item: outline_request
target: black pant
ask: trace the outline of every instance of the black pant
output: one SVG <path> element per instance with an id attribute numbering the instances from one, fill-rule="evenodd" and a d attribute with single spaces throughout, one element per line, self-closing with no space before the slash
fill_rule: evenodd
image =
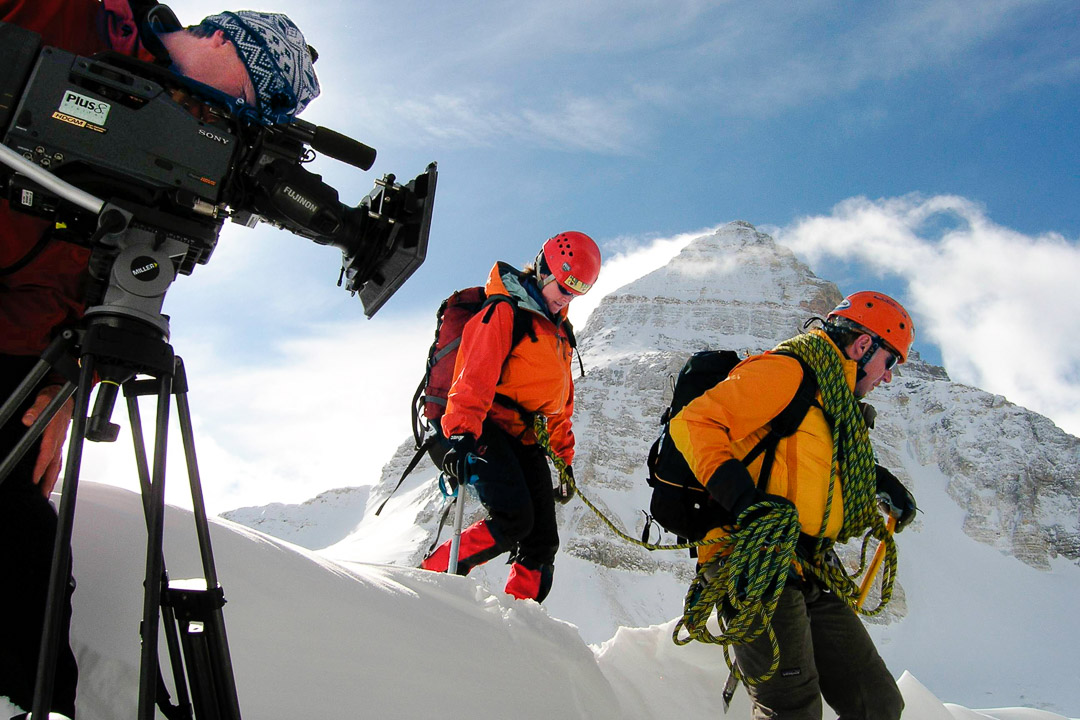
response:
<path id="1" fill-rule="evenodd" d="M 838 715 L 838 720 L 899 720 L 904 706 L 903 698 L 892 676 L 877 651 L 861 619 L 841 600 L 821 587 L 816 580 L 806 581 L 789 577 L 771 622 L 780 650 L 780 668 L 768 681 L 747 687 L 753 706 L 752 717 L 756 720 L 821 720 L 823 698 Z M 750 677 L 760 676 L 769 669 L 772 659 L 772 645 L 764 633 L 750 644 L 732 646 L 740 670 Z"/>
<path id="2" fill-rule="evenodd" d="M 490 557 L 511 551 L 511 560 L 534 570 L 553 565 L 559 545 L 559 541 L 551 474 L 546 455 L 540 445 L 526 445 L 507 433 L 492 421 L 485 420 L 478 443 L 481 461 L 470 466 L 478 477 L 475 486 L 479 497 L 489 514 L 488 525 L 497 544 Z M 441 442 L 432 447 L 431 456 L 439 467 L 447 446 Z"/>
<path id="3" fill-rule="evenodd" d="M 57 522 L 57 513 L 32 480 L 32 472 L 40 444 L 35 444 L 0 486 L 0 694 L 8 697 L 14 703 L 29 711 L 32 705 Z M 68 567 L 69 578 L 60 631 L 62 640 L 56 667 L 52 710 L 73 717 L 78 671 L 68 640 L 71 617 L 71 596 L 75 585 Z M 6 400 L 38 358 L 0 355 L 0 402 Z M 0 458 L 6 457 L 27 428 L 21 422 L 22 416 L 34 400 L 35 392 L 0 432 Z"/>

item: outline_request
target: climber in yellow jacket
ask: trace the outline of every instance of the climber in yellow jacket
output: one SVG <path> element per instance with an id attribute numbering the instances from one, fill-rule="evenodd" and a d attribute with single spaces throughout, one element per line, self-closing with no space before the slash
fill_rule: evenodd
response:
<path id="1" fill-rule="evenodd" d="M 851 294 L 828 315 L 822 327 L 792 338 L 771 351 L 745 360 L 723 381 L 694 400 L 670 421 L 670 435 L 693 472 L 715 501 L 734 519 L 767 495 L 771 500 L 794 505 L 801 528 L 800 551 L 812 563 L 831 562 L 831 541 L 844 541 L 865 529 L 865 517 L 876 510 L 878 492 L 886 493 L 898 515 L 897 528 L 903 528 L 915 515 L 914 498 L 890 472 L 875 464 L 860 400 L 880 383 L 891 381 L 893 366 L 906 361 L 914 338 L 914 326 L 908 313 L 893 299 L 876 291 Z M 771 621 L 779 647 L 779 670 L 766 680 L 748 687 L 756 718 L 820 720 L 823 698 L 844 719 L 897 720 L 903 708 L 903 699 L 856 613 L 814 578 L 791 572 L 788 577 Z M 804 364 L 815 373 L 818 389 L 815 401 L 794 433 L 779 440 L 770 472 L 761 488 L 762 456 L 745 466 L 742 460 L 768 432 L 770 422 L 792 401 L 802 382 Z M 741 675 L 748 677 L 767 676 L 774 650 L 766 634 L 751 642 L 732 646 Z M 705 566 L 721 546 L 711 545 L 700 549 L 699 563 Z M 706 539 L 724 536 L 731 530 L 729 526 L 712 529 Z"/>

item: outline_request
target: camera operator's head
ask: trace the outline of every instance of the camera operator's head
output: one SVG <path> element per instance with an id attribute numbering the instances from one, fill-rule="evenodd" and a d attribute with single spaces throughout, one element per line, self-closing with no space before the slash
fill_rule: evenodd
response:
<path id="1" fill-rule="evenodd" d="M 217 89 L 231 96 L 243 99 L 256 110 L 261 121 L 268 124 L 286 122 L 299 113 L 321 90 L 312 64 L 318 55 L 307 43 L 297 26 L 286 15 L 253 11 L 221 12 L 207 17 L 198 25 L 159 36 L 179 73 Z"/>

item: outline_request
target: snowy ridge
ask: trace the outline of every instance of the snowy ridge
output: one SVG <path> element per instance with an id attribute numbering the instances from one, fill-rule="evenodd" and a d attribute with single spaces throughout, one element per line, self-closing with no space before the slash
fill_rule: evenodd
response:
<path id="1" fill-rule="evenodd" d="M 1066 617 L 1080 588 L 1080 539 L 1080 442 L 1042 417 L 985 392 L 950 382 L 945 370 L 914 359 L 868 399 L 880 410 L 872 436 L 879 458 L 912 488 L 923 512 L 900 538 L 900 581 L 892 605 L 871 629 L 893 672 L 910 671 L 938 695 L 972 706 L 1023 704 L 1080 714 L 1080 688 L 1073 659 L 1080 642 L 1080 628 L 1056 619 Z M 670 397 L 670 380 L 691 352 L 712 347 L 757 353 L 798 332 L 807 318 L 826 314 L 843 295 L 835 285 L 814 276 L 803 263 L 747 223 L 737 222 L 691 243 L 669 264 L 605 297 L 578 335 L 587 375 L 577 381 L 575 428 L 579 448 L 574 470 L 582 492 L 632 535 L 640 534 L 648 496 L 643 463 L 659 429 L 658 418 Z M 684 553 L 643 551 L 618 539 L 580 502 L 559 508 L 562 543 L 553 590 L 544 607 L 554 616 L 575 623 L 587 642 L 602 643 L 622 628 L 649 627 L 678 616 L 693 566 Z M 411 439 L 400 446 L 371 493 L 357 530 L 320 551 L 326 558 L 416 566 L 434 537 L 443 500 L 433 481 L 435 469 L 424 460 L 376 519 L 372 514 L 394 486 L 412 453 Z M 491 563 L 473 575 L 494 593 L 501 589 L 507 568 Z M 483 514 L 475 499 L 469 504 L 467 522 Z M 309 517 L 305 508 L 295 508 L 294 518 Z"/>
<path id="2" fill-rule="evenodd" d="M 472 578 L 449 577 L 401 567 L 331 563 L 303 549 L 226 521 L 210 522 L 216 562 L 228 602 L 224 611 L 242 716 L 270 720 L 318 717 L 446 718 L 450 720 L 508 717 L 524 720 L 642 720 L 671 717 L 718 717 L 718 691 L 725 669 L 719 649 L 697 645 L 679 649 L 670 642 L 672 623 L 621 630 L 600 647 L 587 648 L 571 625 L 551 617 L 543 607 L 489 591 Z M 81 673 L 77 710 L 80 720 L 112 720 L 134 716 L 138 690 L 139 627 L 145 531 L 139 496 L 124 490 L 88 482 L 82 484 L 74 536 L 74 560 L 80 571 L 71 636 Z M 1065 720 L 1061 715 L 1020 708 L 979 712 L 943 703 L 907 673 L 898 682 L 909 706 L 904 716 L 924 720 Z M 187 511 L 170 508 L 166 516 L 165 558 L 173 579 L 200 575 L 192 518 Z M 739 692 L 727 717 L 742 720 L 749 717 L 746 697 Z M 17 712 L 0 698 L 0 714 Z M 166 678 L 172 677 L 163 657 Z"/>
<path id="3" fill-rule="evenodd" d="M 317 549 L 325 547 L 356 531 L 358 519 L 363 516 L 370 491 L 369 486 L 332 489 L 298 505 L 275 503 L 263 506 L 237 508 L 222 514 L 222 517 L 309 549 Z"/>

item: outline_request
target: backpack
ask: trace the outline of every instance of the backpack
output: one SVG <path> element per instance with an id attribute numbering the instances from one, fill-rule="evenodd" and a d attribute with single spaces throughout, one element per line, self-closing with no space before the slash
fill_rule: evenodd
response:
<path id="1" fill-rule="evenodd" d="M 527 335 L 534 338 L 531 320 L 518 308 L 516 300 L 508 295 L 487 295 L 483 286 L 476 286 L 456 291 L 441 303 L 436 314 L 435 338 L 428 352 L 424 375 L 412 398 L 411 415 L 416 451 L 395 487 L 375 512 L 379 515 L 385 504 L 415 467 L 426 452 L 433 447 L 442 435 L 440 420 L 446 409 L 448 395 L 454 378 L 454 368 L 465 324 L 477 314 L 485 310 L 482 322 L 489 322 L 496 305 L 502 302 L 510 303 L 514 311 L 511 351 Z M 506 402 L 513 402 L 506 398 L 500 399 Z"/>
<path id="2" fill-rule="evenodd" d="M 464 327 L 469 320 L 482 310 L 486 310 L 482 323 L 488 323 L 497 304 L 501 302 L 510 303 L 514 310 L 511 350 L 528 334 L 532 336 L 532 324 L 518 308 L 516 300 L 507 295 L 494 295 L 487 297 L 484 287 L 476 286 L 457 291 L 441 303 L 436 315 L 435 338 L 428 352 L 425 373 L 413 397 L 413 430 L 417 448 L 424 444 L 426 435 L 432 432 L 441 433 L 439 422 L 446 409 L 448 395 L 454 379 L 454 369 Z"/>
<path id="3" fill-rule="evenodd" d="M 650 449 L 648 460 L 648 482 L 652 489 L 649 518 L 646 527 L 646 536 L 652 520 L 681 539 L 699 541 L 714 527 L 734 524 L 736 519 L 713 500 L 706 489 L 697 479 L 669 435 L 669 421 L 691 401 L 724 380 L 741 359 L 736 352 L 729 350 L 713 350 L 695 353 L 688 359 L 674 382 L 672 402 L 660 418 L 662 432 Z M 748 466 L 762 453 L 766 453 L 757 485 L 763 491 L 770 473 L 779 439 L 794 433 L 815 401 L 818 386 L 815 373 L 798 357 L 804 376 L 793 399 L 769 424 L 769 431 L 741 461 Z"/>

